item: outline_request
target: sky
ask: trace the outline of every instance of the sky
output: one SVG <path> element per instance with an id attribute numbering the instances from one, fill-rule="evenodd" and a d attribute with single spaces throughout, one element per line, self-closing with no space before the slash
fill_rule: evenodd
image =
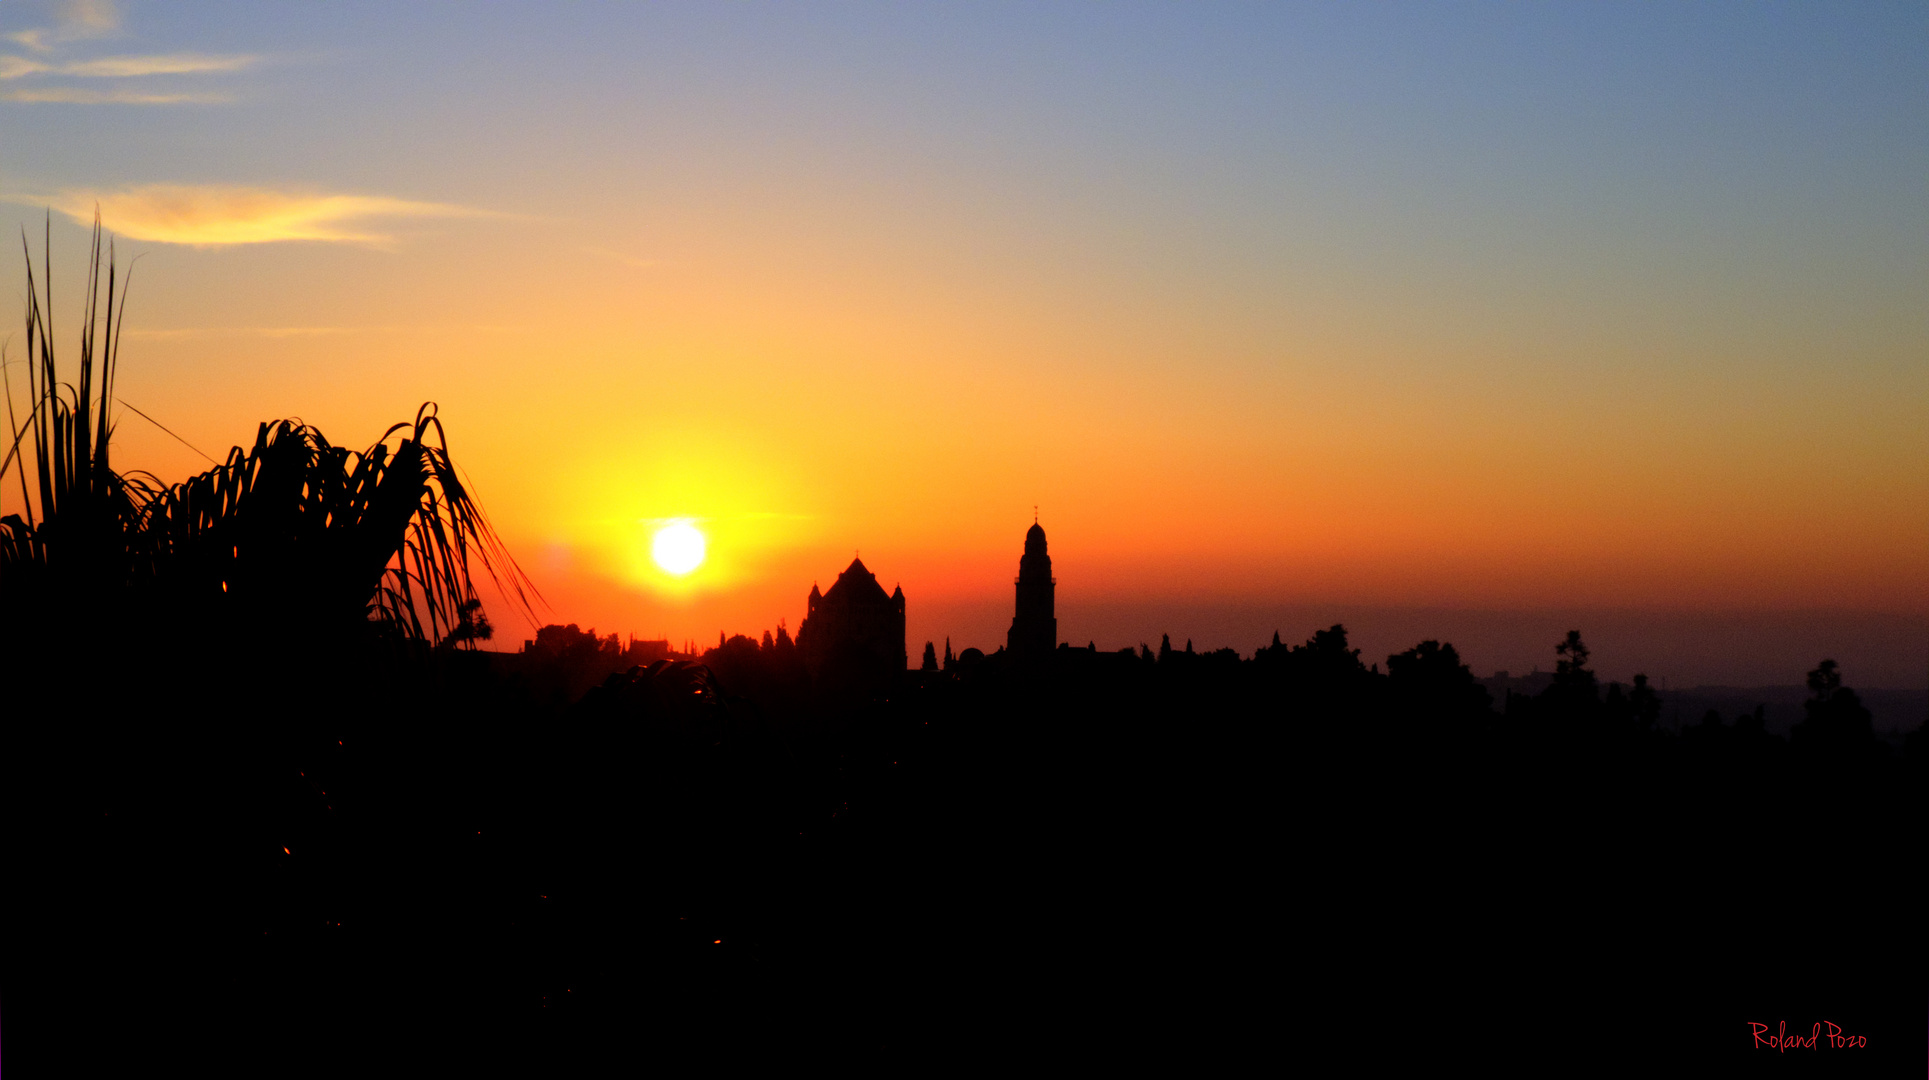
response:
<path id="1" fill-rule="evenodd" d="M 138 255 L 118 393 L 181 438 L 123 413 L 115 464 L 179 481 L 277 417 L 300 417 L 354 447 L 436 401 L 457 463 L 544 600 L 537 619 L 676 641 L 799 625 L 811 583 L 827 587 L 855 555 L 906 598 L 913 658 L 927 639 L 991 649 L 1002 643 L 1024 531 L 1036 514 L 1052 540 L 1062 638 L 1110 649 L 1171 636 L 1240 650 L 1344 620 L 1373 660 L 1425 637 L 1459 637 L 1475 670 L 1546 668 L 1565 629 L 1588 632 L 1602 674 L 1738 684 L 1795 683 L 1825 653 L 1863 685 L 1929 686 L 1929 9 L 1921 5 L 1073 4 L 188 5 L 0 2 L 0 223 L 38 232 L 51 212 L 57 328 L 76 325 L 86 223 L 98 205 L 124 264 Z M 678 577 L 651 562 L 651 535 L 682 519 L 706 535 L 706 562 Z M 499 648 L 531 635 L 525 619 L 496 603 Z M 25 270 L 0 259 L 0 289 L 22 298 Z"/>

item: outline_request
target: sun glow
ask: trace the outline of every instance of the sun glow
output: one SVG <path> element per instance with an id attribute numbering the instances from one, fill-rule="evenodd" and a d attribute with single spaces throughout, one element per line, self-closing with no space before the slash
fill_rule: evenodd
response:
<path id="1" fill-rule="evenodd" d="M 690 573 L 703 563 L 706 553 L 705 536 L 689 520 L 678 520 L 667 523 L 655 532 L 651 548 L 652 558 L 659 567 L 670 574 L 680 576 Z"/>

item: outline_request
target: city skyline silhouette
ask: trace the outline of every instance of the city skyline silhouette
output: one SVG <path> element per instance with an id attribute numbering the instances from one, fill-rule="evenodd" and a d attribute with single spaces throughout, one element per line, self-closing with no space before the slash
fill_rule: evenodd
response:
<path id="1" fill-rule="evenodd" d="M 1929 252 L 1929 18 L 1920 7 L 1545 7 L 603 5 L 219 7 L 106 0 L 0 4 L 0 200 L 23 245 L 1 264 L 0 390 L 11 435 L 0 465 L 0 1068 L 26 1075 L 276 1076 L 381 1071 L 521 1076 L 816 1068 L 915 1074 L 1031 1065 L 1093 1071 L 1902 1076 L 1929 1067 L 1929 935 L 1912 913 L 1929 804 L 1929 324 L 1919 291 Z"/>

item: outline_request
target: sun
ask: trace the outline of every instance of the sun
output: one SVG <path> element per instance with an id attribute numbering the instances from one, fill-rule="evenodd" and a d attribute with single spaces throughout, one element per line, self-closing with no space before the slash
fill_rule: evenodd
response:
<path id="1" fill-rule="evenodd" d="M 676 520 L 665 524 L 654 533 L 651 548 L 652 558 L 659 567 L 670 574 L 680 576 L 690 573 L 702 564 L 706 555 L 706 543 L 704 535 L 689 520 Z"/>

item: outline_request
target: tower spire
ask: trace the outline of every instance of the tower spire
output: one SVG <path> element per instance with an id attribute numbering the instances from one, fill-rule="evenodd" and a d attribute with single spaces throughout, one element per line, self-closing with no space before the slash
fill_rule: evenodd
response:
<path id="1" fill-rule="evenodd" d="M 1055 613 L 1055 587 L 1045 533 L 1037 519 L 1038 506 L 1034 506 L 1034 523 L 1027 531 L 1016 586 L 1016 610 L 1007 641 L 1008 647 L 1014 655 L 1035 657 L 1051 653 L 1058 643 Z"/>

